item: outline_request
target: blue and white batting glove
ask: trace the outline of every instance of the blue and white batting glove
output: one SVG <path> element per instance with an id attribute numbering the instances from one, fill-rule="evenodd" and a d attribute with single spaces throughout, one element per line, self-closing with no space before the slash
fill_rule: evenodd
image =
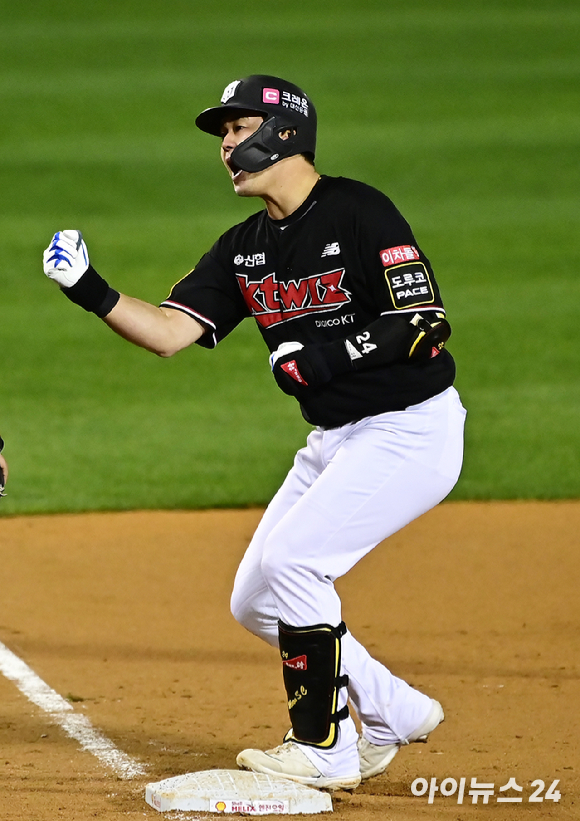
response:
<path id="1" fill-rule="evenodd" d="M 65 230 L 55 234 L 43 257 L 44 273 L 51 279 L 58 283 L 62 292 L 68 299 L 101 318 L 106 317 L 119 301 L 120 293 L 109 286 L 107 282 L 96 271 L 90 263 L 87 248 L 80 232 L 76 230 Z"/>
<path id="2" fill-rule="evenodd" d="M 89 267 L 89 258 L 87 248 L 80 231 L 75 230 L 58 231 L 53 237 L 49 247 L 45 250 L 43 255 L 44 273 L 51 279 L 55 281 L 63 288 L 69 288 L 76 284 Z"/>

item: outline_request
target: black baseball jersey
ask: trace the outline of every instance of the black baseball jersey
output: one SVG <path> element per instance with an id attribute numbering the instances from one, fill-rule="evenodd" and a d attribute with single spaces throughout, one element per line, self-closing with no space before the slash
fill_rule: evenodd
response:
<path id="1" fill-rule="evenodd" d="M 223 234 L 193 270 L 174 286 L 163 306 L 187 312 L 207 329 L 198 342 L 205 347 L 213 347 L 247 317 L 253 316 L 271 353 L 287 340 L 304 344 L 328 342 L 353 334 L 381 316 L 409 314 L 409 320 L 418 311 L 445 311 L 429 261 L 419 247 L 407 222 L 388 198 L 373 187 L 348 179 L 323 176 L 305 201 L 288 219 L 272 220 L 264 209 Z M 311 424 L 323 427 L 335 427 L 388 411 L 402 410 L 438 394 L 453 384 L 456 366 L 447 349 L 425 362 L 403 361 L 337 376 L 318 388 L 304 388 L 299 397 L 303 415 Z"/>

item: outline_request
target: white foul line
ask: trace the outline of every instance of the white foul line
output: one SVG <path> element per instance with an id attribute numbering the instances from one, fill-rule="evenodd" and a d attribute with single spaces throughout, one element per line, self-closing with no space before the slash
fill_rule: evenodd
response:
<path id="1" fill-rule="evenodd" d="M 32 702 L 48 714 L 53 722 L 61 727 L 68 736 L 78 741 L 83 749 L 91 753 L 121 778 L 126 779 L 145 774 L 145 768 L 129 756 L 116 748 L 112 742 L 92 726 L 89 720 L 83 715 L 75 713 L 70 703 L 51 688 L 24 662 L 4 645 L 0 641 L 0 670 L 6 678 L 15 682 L 19 690 Z"/>

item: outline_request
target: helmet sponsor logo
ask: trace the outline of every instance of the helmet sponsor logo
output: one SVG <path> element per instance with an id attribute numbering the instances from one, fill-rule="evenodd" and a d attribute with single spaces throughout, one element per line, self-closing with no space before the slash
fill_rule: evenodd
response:
<path id="1" fill-rule="evenodd" d="M 262 99 L 263 103 L 272 104 L 280 104 L 280 94 L 279 90 L 272 88 L 263 88 L 263 95 Z"/>
<path id="2" fill-rule="evenodd" d="M 227 103 L 229 99 L 233 97 L 241 81 L 242 80 L 237 80 L 232 82 L 225 88 L 221 98 L 221 103 L 223 104 Z"/>
<path id="3" fill-rule="evenodd" d="M 336 310 L 351 302 L 351 294 L 342 285 L 345 268 L 337 270 L 311 276 L 298 281 L 278 282 L 275 273 L 270 274 L 259 281 L 250 281 L 247 274 L 237 273 L 236 276 L 244 299 L 251 313 L 264 329 L 304 315 Z"/>
<path id="4" fill-rule="evenodd" d="M 282 94 L 282 104 L 283 106 L 299 113 L 306 117 L 309 117 L 309 111 L 308 100 L 304 97 L 285 91 Z"/>
<path id="5" fill-rule="evenodd" d="M 408 245 L 404 245 L 382 250 L 380 253 L 380 257 L 383 265 L 387 267 L 409 261 L 421 259 L 419 253 L 415 246 Z"/>

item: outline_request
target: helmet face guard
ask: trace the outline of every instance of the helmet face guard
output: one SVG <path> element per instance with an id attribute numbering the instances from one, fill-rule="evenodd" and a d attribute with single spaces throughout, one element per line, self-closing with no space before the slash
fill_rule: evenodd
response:
<path id="1" fill-rule="evenodd" d="M 300 147 L 301 141 L 296 126 L 286 122 L 280 122 L 283 118 L 273 116 L 262 123 L 256 132 L 237 146 L 231 154 L 232 163 L 245 171 L 252 173 L 262 171 L 282 159 L 296 154 L 300 154 L 309 150 L 309 146 Z"/>
<path id="2" fill-rule="evenodd" d="M 282 79 L 266 75 L 253 75 L 247 78 L 230 83 L 224 91 L 220 105 L 203 111 L 196 119 L 196 125 L 205 132 L 219 136 L 225 119 L 252 114 L 264 117 L 264 121 L 257 131 L 237 146 L 231 154 L 232 162 L 242 170 L 253 173 L 261 171 L 286 157 L 301 154 L 309 155 L 313 159 L 315 154 L 317 121 L 314 105 L 300 88 Z"/>

